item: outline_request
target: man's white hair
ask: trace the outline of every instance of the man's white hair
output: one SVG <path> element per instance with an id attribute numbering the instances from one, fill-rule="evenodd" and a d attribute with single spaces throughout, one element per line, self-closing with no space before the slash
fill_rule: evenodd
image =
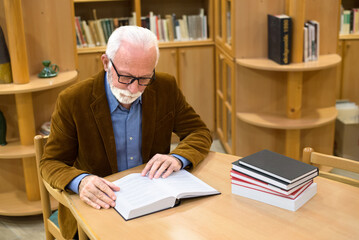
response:
<path id="1" fill-rule="evenodd" d="M 156 35 L 148 29 L 146 28 L 135 26 L 123 26 L 118 28 L 113 32 L 109 38 L 107 45 L 106 54 L 110 59 L 114 58 L 118 50 L 123 42 L 128 42 L 140 47 L 141 46 L 145 50 L 147 50 L 155 46 L 157 55 L 156 58 L 156 66 L 159 58 L 159 52 L 158 41 Z"/>

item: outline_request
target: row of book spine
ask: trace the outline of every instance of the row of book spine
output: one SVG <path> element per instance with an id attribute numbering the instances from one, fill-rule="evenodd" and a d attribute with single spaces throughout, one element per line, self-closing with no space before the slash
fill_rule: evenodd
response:
<path id="1" fill-rule="evenodd" d="M 340 34 L 346 35 L 347 34 L 359 34 L 359 8 L 354 8 L 350 10 L 343 10 L 341 14 L 340 29 Z"/>
<path id="2" fill-rule="evenodd" d="M 232 193 L 238 195 L 289 210 L 296 211 L 308 201 L 316 194 L 317 187 L 313 180 L 318 174 L 318 169 L 308 164 L 298 161 L 268 150 L 262 150 L 232 163 L 232 168 L 230 173 L 231 179 Z"/>
<path id="3" fill-rule="evenodd" d="M 177 41 L 202 40 L 208 38 L 207 23 L 207 17 L 204 13 L 204 9 L 200 9 L 199 14 L 195 15 L 183 15 L 178 19 L 175 14 L 166 14 L 164 18 L 151 12 L 146 16 L 141 17 L 141 26 L 149 29 L 156 35 L 158 40 L 162 42 Z M 77 44 L 78 48 L 86 47 L 105 46 L 111 33 L 117 28 L 121 26 L 132 25 L 136 25 L 136 14 L 134 11 L 131 17 L 113 18 L 107 18 L 84 21 L 80 16 L 75 16 L 75 25 Z"/>
<path id="4" fill-rule="evenodd" d="M 141 26 L 149 29 L 157 36 L 158 40 L 162 42 L 177 41 L 202 40 L 208 38 L 207 23 L 207 17 L 204 13 L 204 9 L 200 9 L 199 14 L 195 15 L 188 15 L 176 16 L 176 14 L 167 14 L 163 17 L 160 15 L 156 15 L 151 11 L 148 16 L 141 18 Z"/>
<path id="5" fill-rule="evenodd" d="M 303 49 L 303 61 L 305 62 L 318 60 L 319 56 L 319 54 L 320 26 L 319 22 L 318 22 L 314 20 L 310 20 L 305 23 L 304 29 L 303 42 L 304 42 Z"/>
<path id="6" fill-rule="evenodd" d="M 291 47 L 292 35 L 292 17 L 282 14 L 280 15 L 268 15 L 268 58 L 282 65 L 290 64 L 291 60 L 292 51 Z M 303 62 L 314 61 L 318 60 L 319 56 L 320 36 L 320 23 L 314 20 L 309 20 L 304 24 L 303 31 Z"/>
<path id="7" fill-rule="evenodd" d="M 136 21 L 136 12 L 132 12 L 132 17 L 112 18 L 107 18 L 84 21 L 86 20 L 81 20 L 81 16 L 75 16 L 75 26 L 77 43 L 77 47 L 81 48 L 86 47 L 105 46 L 111 33 L 117 28 L 121 26 L 131 25 L 135 25 Z"/>

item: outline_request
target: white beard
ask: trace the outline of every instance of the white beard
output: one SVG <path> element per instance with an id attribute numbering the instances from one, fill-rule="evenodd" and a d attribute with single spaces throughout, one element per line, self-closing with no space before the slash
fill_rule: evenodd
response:
<path id="1" fill-rule="evenodd" d="M 107 74 L 107 79 L 112 93 L 119 102 L 123 104 L 132 104 L 135 100 L 141 96 L 143 92 L 138 91 L 137 93 L 133 94 L 128 90 L 126 90 L 120 89 L 114 86 L 112 82 L 112 78 L 111 71 L 108 71 Z"/>

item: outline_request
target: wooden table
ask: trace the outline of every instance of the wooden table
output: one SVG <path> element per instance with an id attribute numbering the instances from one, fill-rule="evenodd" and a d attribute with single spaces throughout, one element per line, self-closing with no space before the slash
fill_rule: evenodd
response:
<path id="1" fill-rule="evenodd" d="M 297 211 L 293 212 L 232 194 L 230 176 L 231 163 L 239 158 L 235 156 L 212 152 L 208 156 L 192 173 L 222 193 L 221 195 L 211 196 L 202 198 L 185 200 L 177 207 L 128 221 L 126 221 L 113 209 L 97 210 L 90 207 L 81 201 L 78 196 L 65 193 L 71 207 L 71 210 L 86 233 L 92 239 L 185 239 L 189 240 L 196 239 L 313 239 L 359 239 L 359 188 L 337 182 L 316 176 L 315 181 L 318 185 L 318 192 L 314 197 Z M 113 181 L 133 172 L 140 172 L 143 166 L 132 169 L 109 176 L 109 180 Z"/>

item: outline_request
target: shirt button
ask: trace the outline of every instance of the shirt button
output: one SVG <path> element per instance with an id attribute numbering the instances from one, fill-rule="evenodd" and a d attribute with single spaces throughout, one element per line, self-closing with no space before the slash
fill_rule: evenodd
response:
<path id="1" fill-rule="evenodd" d="M 130 157 L 130 160 L 133 160 L 133 157 Z"/>
<path id="2" fill-rule="evenodd" d="M 133 140 L 133 137 L 128 138 L 131 140 Z"/>

